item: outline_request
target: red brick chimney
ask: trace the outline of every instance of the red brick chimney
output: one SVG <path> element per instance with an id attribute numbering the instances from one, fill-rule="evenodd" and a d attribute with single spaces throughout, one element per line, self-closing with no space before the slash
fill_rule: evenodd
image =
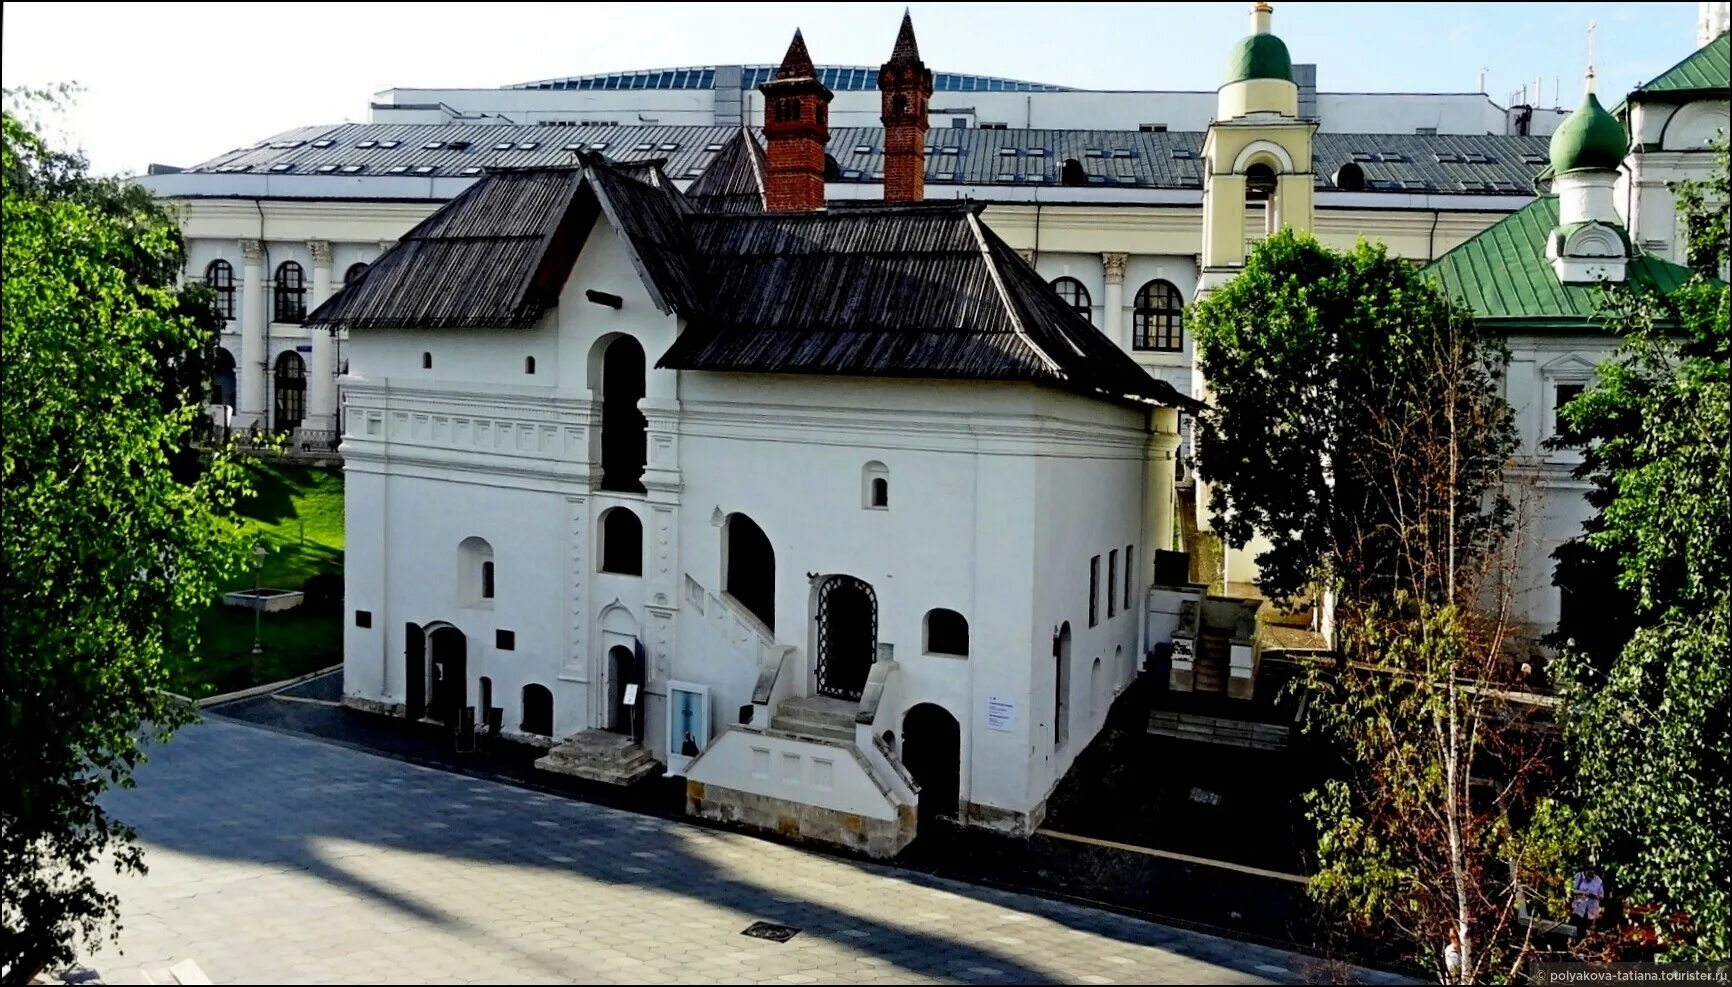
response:
<path id="1" fill-rule="evenodd" d="M 888 202 L 917 202 L 924 198 L 925 142 L 928 126 L 928 104 L 933 91 L 933 75 L 920 57 L 910 17 L 906 9 L 890 60 L 881 66 L 878 83 L 880 89 L 884 132 L 884 199 Z"/>
<path id="2" fill-rule="evenodd" d="M 765 98 L 764 129 L 766 140 L 766 208 L 772 212 L 820 211 L 825 205 L 826 147 L 829 135 L 828 106 L 834 94 L 820 83 L 800 32 L 796 30 L 793 40 L 773 78 L 759 87 Z"/>

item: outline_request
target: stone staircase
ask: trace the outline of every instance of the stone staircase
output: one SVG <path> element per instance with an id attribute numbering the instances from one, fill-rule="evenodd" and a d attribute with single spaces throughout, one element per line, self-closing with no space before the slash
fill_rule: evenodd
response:
<path id="1" fill-rule="evenodd" d="M 858 702 L 819 696 L 807 696 L 786 700 L 777 707 L 770 724 L 771 731 L 805 739 L 820 739 L 852 744 L 855 737 L 855 718 Z"/>
<path id="2" fill-rule="evenodd" d="M 628 736 L 607 731 L 592 729 L 571 735 L 533 763 L 537 769 L 593 781 L 622 786 L 632 785 L 660 771 L 661 767 L 650 752 Z"/>
<path id="3" fill-rule="evenodd" d="M 1228 669 L 1231 645 L 1230 640 L 1225 635 L 1204 628 L 1197 644 L 1197 651 L 1194 668 L 1194 680 L 1193 691 L 1219 693 L 1224 690 Z"/>

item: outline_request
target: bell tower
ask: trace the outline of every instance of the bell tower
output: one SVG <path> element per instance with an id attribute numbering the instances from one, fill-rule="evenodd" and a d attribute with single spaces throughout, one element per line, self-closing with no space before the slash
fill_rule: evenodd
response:
<path id="1" fill-rule="evenodd" d="M 1314 223 L 1312 140 L 1317 124 L 1298 116 L 1298 88 L 1293 79 L 1291 58 L 1285 43 L 1271 32 L 1272 6 L 1259 1 L 1251 7 L 1251 33 L 1239 41 L 1230 52 L 1225 80 L 1218 91 L 1217 112 L 1204 140 L 1204 230 L 1200 294 L 1232 278 L 1244 264 L 1248 244 L 1284 226 L 1307 231 Z"/>

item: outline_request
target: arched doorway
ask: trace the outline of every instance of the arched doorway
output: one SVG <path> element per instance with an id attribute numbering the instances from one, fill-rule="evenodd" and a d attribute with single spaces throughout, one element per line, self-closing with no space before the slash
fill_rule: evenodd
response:
<path id="1" fill-rule="evenodd" d="M 637 724 L 633 715 L 633 707 L 626 704 L 628 685 L 637 684 L 640 691 L 638 702 L 642 702 L 642 669 L 633 649 L 622 645 L 616 645 L 608 651 L 609 671 L 609 689 L 607 717 L 607 729 L 616 733 L 635 736 Z"/>
<path id="2" fill-rule="evenodd" d="M 464 634 L 454 627 L 443 625 L 428 632 L 429 666 L 429 699 L 426 718 L 454 727 L 459 721 L 466 702 L 467 690 L 466 667 L 466 639 Z"/>
<path id="3" fill-rule="evenodd" d="M 426 683 L 428 678 L 425 633 L 419 625 L 411 622 L 405 625 L 405 691 L 404 716 L 411 721 L 421 719 L 426 713 Z"/>
<path id="4" fill-rule="evenodd" d="M 275 364 L 274 383 L 274 412 L 272 421 L 278 431 L 288 431 L 298 428 L 305 417 L 306 395 L 305 364 L 297 352 L 290 351 L 280 354 Z"/>
<path id="5" fill-rule="evenodd" d="M 533 683 L 523 687 L 521 698 L 521 729 L 523 733 L 538 736 L 551 737 L 553 732 L 553 700 L 551 692 L 543 685 Z"/>
<path id="6" fill-rule="evenodd" d="M 736 513 L 728 516 L 724 526 L 723 562 L 724 570 L 724 591 L 742 606 L 757 617 L 773 632 L 775 627 L 775 554 L 767 535 L 749 516 Z"/>
<path id="7" fill-rule="evenodd" d="M 1067 620 L 1054 639 L 1055 677 L 1054 712 L 1054 749 L 1062 749 L 1068 738 L 1070 709 L 1071 629 Z"/>
<path id="8" fill-rule="evenodd" d="M 232 413 L 236 406 L 236 390 L 237 384 L 235 359 L 229 350 L 220 347 L 216 350 L 212 381 L 211 404 L 225 407 Z"/>
<path id="9" fill-rule="evenodd" d="M 875 592 L 869 584 L 851 575 L 831 575 L 819 585 L 816 613 L 816 686 L 819 694 L 847 700 L 859 700 L 876 654 L 877 608 Z"/>
<path id="10" fill-rule="evenodd" d="M 905 712 L 902 729 L 901 760 L 920 788 L 918 810 L 922 822 L 931 818 L 957 818 L 959 805 L 961 757 L 960 728 L 957 719 L 943 707 L 930 703 L 921 703 Z"/>
<path id="11" fill-rule="evenodd" d="M 631 492 L 644 492 L 642 477 L 646 461 L 647 437 L 647 420 L 637 405 L 645 394 L 645 354 L 637 340 L 629 336 L 620 336 L 607 345 L 603 359 L 601 388 L 603 401 L 601 446 L 604 489 Z"/>

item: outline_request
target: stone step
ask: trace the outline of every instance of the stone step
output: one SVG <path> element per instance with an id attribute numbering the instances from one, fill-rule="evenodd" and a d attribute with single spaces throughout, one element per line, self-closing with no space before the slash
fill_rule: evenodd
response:
<path id="1" fill-rule="evenodd" d="M 770 729 L 793 735 L 826 738 L 841 741 L 852 741 L 854 737 L 854 719 L 859 703 L 823 696 L 806 696 L 787 700 L 780 704 L 772 718 Z"/>
<path id="2" fill-rule="evenodd" d="M 779 732 L 797 736 L 819 737 L 841 741 L 852 741 L 854 737 L 854 726 L 852 720 L 840 721 L 833 719 L 802 716 L 794 716 L 778 713 L 771 718 L 771 729 Z"/>
<path id="3" fill-rule="evenodd" d="M 660 771 L 661 766 L 647 749 L 627 736 L 599 730 L 587 730 L 571 736 L 533 763 L 538 769 L 598 782 L 617 785 L 631 785 Z"/>

